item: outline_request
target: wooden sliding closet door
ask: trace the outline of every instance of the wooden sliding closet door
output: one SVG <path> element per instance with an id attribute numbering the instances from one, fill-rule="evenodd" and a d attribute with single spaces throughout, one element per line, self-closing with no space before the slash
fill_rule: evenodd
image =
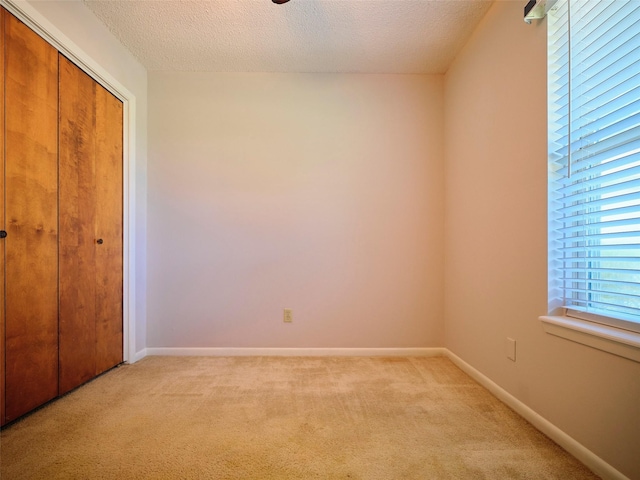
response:
<path id="1" fill-rule="evenodd" d="M 96 213 L 96 235 L 102 242 L 96 250 L 96 269 L 95 273 L 96 293 L 96 374 L 100 374 L 123 361 L 123 176 L 123 103 L 98 84 L 96 91 L 96 154 L 97 160 L 95 181 L 97 198 Z"/>
<path id="2" fill-rule="evenodd" d="M 10 13 L 3 12 L 4 31 L 5 151 L 4 201 L 6 236 L 3 241 L 5 254 L 5 420 L 10 421 L 55 397 L 58 392 L 58 209 L 57 171 L 58 151 L 58 52 Z"/>
<path id="3" fill-rule="evenodd" d="M 122 103 L 67 59 L 60 54 L 60 155 L 59 160 L 60 216 L 60 380 L 59 394 L 63 394 L 108 369 L 122 362 L 122 113 Z"/>
<path id="4" fill-rule="evenodd" d="M 96 195 L 95 190 L 95 82 L 65 58 L 60 55 L 60 131 L 59 135 L 60 241 L 60 394 L 66 392 L 95 376 L 95 282 L 92 278 L 95 270 L 95 251 L 96 247 L 95 216 Z"/>
<path id="5" fill-rule="evenodd" d="M 5 260 L 4 235 L 6 235 L 4 197 L 5 188 L 4 181 L 4 139 L 5 135 L 4 116 L 4 49 L 5 44 L 4 35 L 4 16 L 5 12 L 4 8 L 0 7 L 0 231 L 5 232 L 1 234 L 0 243 L 0 425 L 4 425 L 5 421 L 5 350 L 4 345 L 5 333 Z"/>

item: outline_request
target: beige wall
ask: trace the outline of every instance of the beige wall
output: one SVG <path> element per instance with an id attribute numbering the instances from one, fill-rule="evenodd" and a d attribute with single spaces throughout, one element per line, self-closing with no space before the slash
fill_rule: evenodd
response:
<path id="1" fill-rule="evenodd" d="M 136 196 L 133 200 L 136 206 L 136 230 L 135 261 L 136 283 L 134 287 L 136 295 L 136 351 L 144 350 L 146 343 L 146 220 L 147 198 L 146 190 L 147 154 L 147 75 L 146 70 L 123 45 L 119 43 L 102 23 L 78 0 L 50 1 L 29 1 L 29 4 L 93 59 L 98 64 L 136 96 L 136 185 Z"/>
<path id="2" fill-rule="evenodd" d="M 417 75 L 211 74 L 155 72 L 149 76 L 149 347 L 425 347 L 442 345 L 443 262 L 442 230 L 443 226 L 442 77 Z M 282 323 L 284 307 L 293 309 L 293 324 Z"/>
<path id="3" fill-rule="evenodd" d="M 546 27 L 544 21 L 528 25 L 522 22 L 522 2 L 496 2 L 445 77 L 446 223 L 445 313 L 445 346 L 509 392 L 630 478 L 640 478 L 638 447 L 640 443 L 640 364 L 546 334 L 537 318 L 547 310 L 546 155 Z M 508 361 L 505 352 L 506 336 L 517 340 L 517 362 Z"/>

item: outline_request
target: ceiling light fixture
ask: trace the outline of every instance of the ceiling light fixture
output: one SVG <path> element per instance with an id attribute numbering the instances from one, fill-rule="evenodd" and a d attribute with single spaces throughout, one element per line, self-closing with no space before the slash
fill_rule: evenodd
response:
<path id="1" fill-rule="evenodd" d="M 274 2 L 272 3 L 279 4 L 283 4 L 288 2 L 290 0 L 271 0 Z"/>

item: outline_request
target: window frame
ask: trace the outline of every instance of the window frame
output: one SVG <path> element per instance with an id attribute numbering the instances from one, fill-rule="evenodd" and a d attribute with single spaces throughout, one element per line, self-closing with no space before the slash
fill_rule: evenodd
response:
<path id="1" fill-rule="evenodd" d="M 554 106 L 551 93 L 557 94 L 550 76 L 562 69 L 571 70 L 571 47 L 569 43 L 566 63 L 560 66 L 557 70 L 549 71 L 548 83 L 549 91 L 548 113 L 550 154 L 549 159 L 549 229 L 548 233 L 549 247 L 549 309 L 552 313 L 541 317 L 545 332 L 640 362 L 640 321 L 637 316 L 591 308 L 583 308 L 570 304 L 571 295 L 578 296 L 572 300 L 577 303 L 590 304 L 592 292 L 590 287 L 591 283 L 606 284 L 607 280 L 601 279 L 590 282 L 590 277 L 583 278 L 577 277 L 573 285 L 567 288 L 567 282 L 571 283 L 571 279 L 565 273 L 568 268 L 565 264 L 574 262 L 571 257 L 559 257 L 558 252 L 559 241 L 564 248 L 570 241 L 559 239 L 560 235 L 552 225 L 560 220 L 551 213 L 556 210 L 558 199 L 558 185 L 565 183 L 558 174 L 563 161 L 551 160 L 551 154 L 561 151 L 556 148 L 551 149 L 552 129 L 558 125 L 551 117 L 559 112 Z M 573 124 L 571 118 L 571 97 L 574 93 L 569 76 L 566 86 L 568 113 L 565 123 L 568 132 L 565 149 L 574 144 L 570 128 Z M 566 149 L 563 159 L 568 170 L 572 168 L 571 154 Z M 577 263 L 591 264 L 589 255 L 575 257 Z M 561 0 L 554 4 L 551 13 L 573 0 Z M 563 275 L 557 275 L 558 263 L 562 260 Z M 552 41 L 552 32 L 548 33 L 548 42 Z M 586 271 L 593 266 L 580 267 Z M 593 295 L 598 296 L 600 292 L 594 290 Z M 608 210 L 602 210 L 605 217 Z M 595 208 L 587 203 L 587 208 Z M 551 42 L 548 47 L 551 55 Z M 563 290 L 568 290 L 574 293 L 567 293 Z M 579 296 L 586 295 L 586 300 Z M 569 21 L 568 13 L 565 23 Z M 606 259 L 597 261 L 610 261 Z"/>

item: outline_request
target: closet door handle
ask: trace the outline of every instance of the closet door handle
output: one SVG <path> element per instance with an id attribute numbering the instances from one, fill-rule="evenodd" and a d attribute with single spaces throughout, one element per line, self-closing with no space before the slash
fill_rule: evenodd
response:
<path id="1" fill-rule="evenodd" d="M 97 244 L 102 245 L 104 242 L 102 238 L 101 238 L 97 240 Z"/>
<path id="2" fill-rule="evenodd" d="M 0 230 L 0 238 L 6 238 L 7 236 L 7 232 L 3 230 Z"/>

